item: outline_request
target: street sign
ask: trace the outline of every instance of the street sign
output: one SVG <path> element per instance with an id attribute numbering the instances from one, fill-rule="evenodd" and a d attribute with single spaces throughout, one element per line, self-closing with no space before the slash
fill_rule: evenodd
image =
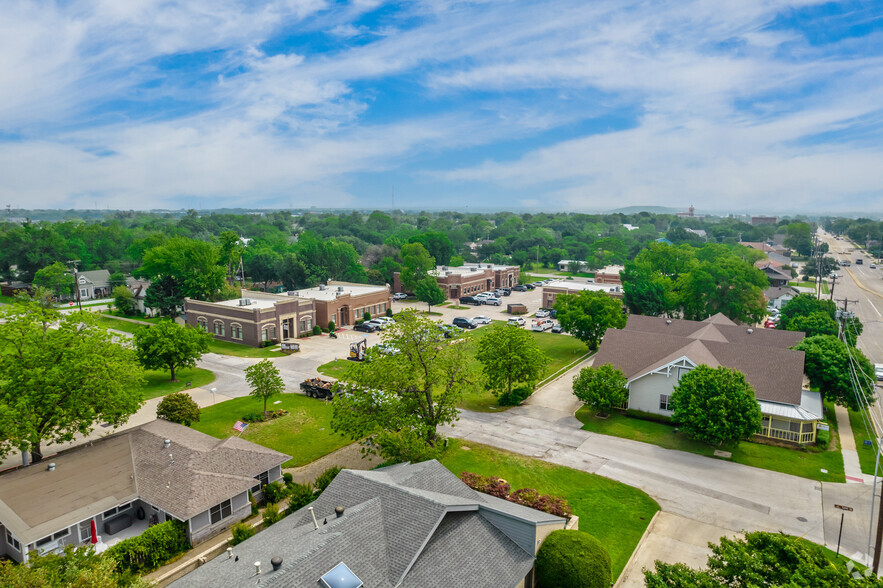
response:
<path id="1" fill-rule="evenodd" d="M 850 511 L 850 512 L 854 510 L 853 507 L 835 504 L 835 508 L 840 509 L 846 511 Z"/>

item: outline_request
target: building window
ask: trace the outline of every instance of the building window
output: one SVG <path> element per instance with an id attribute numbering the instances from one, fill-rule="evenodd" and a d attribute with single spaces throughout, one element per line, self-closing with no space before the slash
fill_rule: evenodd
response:
<path id="1" fill-rule="evenodd" d="M 211 524 L 215 524 L 228 517 L 232 514 L 232 504 L 229 499 L 215 506 L 210 509 L 210 516 Z"/>
<path id="2" fill-rule="evenodd" d="M 243 337 L 241 324 L 233 323 L 231 325 L 231 338 L 241 340 Z"/>
<path id="3" fill-rule="evenodd" d="M 6 532 L 6 539 L 7 543 L 11 548 L 20 553 L 21 551 L 21 545 L 11 534 L 8 529 Z"/>
<path id="4" fill-rule="evenodd" d="M 270 339 L 275 339 L 276 337 L 276 328 L 277 327 L 273 326 L 269 328 L 269 335 Z"/>
<path id="5" fill-rule="evenodd" d="M 53 540 L 58 540 L 68 536 L 70 534 L 70 530 L 71 529 L 67 528 L 52 535 Z"/>
<path id="6" fill-rule="evenodd" d="M 269 484 L 269 472 L 267 471 L 260 474 L 255 478 L 258 480 L 258 484 L 253 487 L 251 492 L 257 492 L 261 490 L 265 485 Z"/>
<path id="7" fill-rule="evenodd" d="M 79 523 L 79 537 L 80 543 L 91 539 L 91 519 Z"/>
<path id="8" fill-rule="evenodd" d="M 110 509 L 106 511 L 102 514 L 103 518 L 106 519 L 115 515 L 116 514 L 123 512 L 127 510 L 131 507 L 131 503 L 127 503 L 114 508 Z"/>
<path id="9" fill-rule="evenodd" d="M 87 297 L 87 290 L 83 289 L 81 289 L 80 292 L 81 297 Z"/>
<path id="10" fill-rule="evenodd" d="M 221 321 L 216 320 L 213 324 L 214 328 L 214 334 L 221 336 L 225 336 L 225 324 Z"/>
<path id="11" fill-rule="evenodd" d="M 197 319 L 198 327 L 204 331 L 208 331 L 207 325 L 207 321 L 204 317 L 200 317 Z"/>
<path id="12" fill-rule="evenodd" d="M 666 410 L 666 411 L 670 410 L 669 405 L 670 395 L 660 395 L 659 406 L 660 410 Z"/>

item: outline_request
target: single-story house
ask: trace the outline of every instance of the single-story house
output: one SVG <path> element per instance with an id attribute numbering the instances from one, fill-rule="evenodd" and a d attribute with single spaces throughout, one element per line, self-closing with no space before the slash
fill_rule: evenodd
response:
<path id="1" fill-rule="evenodd" d="M 22 292 L 29 293 L 31 292 L 31 285 L 20 281 L 9 281 L 0 283 L 0 295 L 13 297 Z"/>
<path id="2" fill-rule="evenodd" d="M 122 539 L 138 535 L 151 525 L 170 520 L 186 522 L 189 542 L 196 544 L 227 528 L 250 514 L 249 490 L 261 498 L 261 486 L 282 478 L 281 465 L 291 457 L 236 437 L 217 439 L 184 426 L 161 419 L 104 438 L 91 444 L 66 451 L 36 464 L 0 474 L 0 554 L 19 562 L 27 561 L 29 551 L 44 553 L 59 550 L 65 546 L 92 543 L 91 527 L 94 522 L 102 543 L 109 546 Z"/>
<path id="3" fill-rule="evenodd" d="M 702 322 L 635 315 L 630 315 L 625 329 L 607 329 L 594 362 L 595 366 L 611 364 L 622 371 L 628 380 L 629 395 L 627 408 L 671 417 L 669 399 L 680 378 L 700 364 L 714 367 L 723 366 L 741 371 L 753 388 L 763 416 L 763 428 L 758 436 L 800 444 L 814 443 L 816 439 L 816 425 L 824 418 L 820 393 L 803 388 L 804 352 L 789 349 L 803 339 L 804 333 L 771 329 L 758 329 L 737 325 L 720 313 Z"/>
<path id="4" fill-rule="evenodd" d="M 781 309 L 791 300 L 798 295 L 798 291 L 789 286 L 784 287 L 772 287 L 764 291 L 763 294 L 767 300 L 769 306 L 779 309 Z"/>
<path id="5" fill-rule="evenodd" d="M 83 300 L 106 298 L 111 295 L 110 280 L 110 272 L 104 269 L 100 270 L 77 272 L 77 286 L 80 292 L 80 299 Z"/>
<path id="6" fill-rule="evenodd" d="M 693 234 L 707 241 L 707 233 L 706 231 L 701 229 L 697 229 L 685 228 L 684 230 L 689 233 Z"/>
<path id="7" fill-rule="evenodd" d="M 232 548 L 232 553 L 215 558 L 170 585 L 174 588 L 259 585 L 270 587 L 300 588 L 304 587 L 439 588 L 466 586 L 473 588 L 532 588 L 535 554 L 545 538 L 553 531 L 565 528 L 568 520 L 472 490 L 442 465 L 434 460 L 416 464 L 400 464 L 372 471 L 342 470 L 315 502 Z"/>
<path id="8" fill-rule="evenodd" d="M 773 266 L 771 262 L 760 261 L 755 264 L 755 266 L 766 274 L 768 278 L 771 287 L 782 287 L 787 286 L 792 279 L 790 272 L 786 274 Z"/>
<path id="9" fill-rule="evenodd" d="M 136 310 L 141 313 L 151 316 L 156 315 L 156 310 L 145 306 L 145 300 L 147 288 L 150 286 L 150 281 L 145 279 L 139 279 L 132 277 L 126 277 L 126 285 L 129 289 L 132 292 Z"/>
<path id="10" fill-rule="evenodd" d="M 557 262 L 558 271 L 565 272 L 573 272 L 575 267 L 578 272 L 586 271 L 588 267 L 586 262 L 577 260 L 562 259 Z"/>

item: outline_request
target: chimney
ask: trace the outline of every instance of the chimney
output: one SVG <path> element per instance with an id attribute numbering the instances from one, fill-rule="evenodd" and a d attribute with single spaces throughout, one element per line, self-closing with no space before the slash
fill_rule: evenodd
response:
<path id="1" fill-rule="evenodd" d="M 164 449 L 169 449 L 170 447 L 171 442 L 169 439 L 165 439 L 163 443 L 164 447 Z"/>
<path id="2" fill-rule="evenodd" d="M 319 526 L 315 515 L 314 509 L 311 505 L 308 509 L 310 512 L 314 525 L 315 530 L 319 530 Z"/>
<path id="3" fill-rule="evenodd" d="M 55 471 L 56 465 L 54 462 L 52 462 L 48 464 L 47 470 L 51 472 L 51 471 Z"/>
<path id="4" fill-rule="evenodd" d="M 281 567 L 283 560 L 281 557 L 277 556 L 271 559 L 271 566 L 272 564 L 273 571 L 278 571 Z"/>
<path id="5" fill-rule="evenodd" d="M 259 561 L 255 561 L 257 562 L 254 562 L 255 571 L 255 575 L 260 575 L 261 573 L 261 562 Z"/>
<path id="6" fill-rule="evenodd" d="M 228 557 L 228 559 L 232 559 L 233 557 L 233 551 L 232 547 L 227 547 L 226 550 Z"/>
<path id="7" fill-rule="evenodd" d="M 339 518 L 343 516 L 345 509 L 343 506 L 339 506 L 335 508 L 335 513 L 337 518 Z"/>
<path id="8" fill-rule="evenodd" d="M 669 319 L 668 318 L 665 322 L 666 325 L 670 325 L 672 321 Z"/>
<path id="9" fill-rule="evenodd" d="M 753 333 L 753 329 L 749 328 L 748 330 L 747 328 L 747 334 L 749 334 L 749 335 Z"/>

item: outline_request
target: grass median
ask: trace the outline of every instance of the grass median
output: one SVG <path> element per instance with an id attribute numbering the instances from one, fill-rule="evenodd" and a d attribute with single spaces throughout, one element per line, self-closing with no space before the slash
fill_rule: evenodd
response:
<path id="1" fill-rule="evenodd" d="M 628 416 L 613 412 L 605 420 L 595 416 L 596 410 L 584 406 L 575 415 L 583 424 L 583 430 L 652 444 L 667 449 L 679 450 L 714 458 L 714 451 L 719 449 L 733 453 L 731 458 L 716 458 L 755 467 L 825 482 L 845 482 L 844 468 L 833 405 L 826 402 L 825 410 L 831 430 L 831 440 L 827 449 L 822 451 L 784 447 L 744 441 L 732 446 L 715 447 L 689 438 L 684 434 L 676 432 L 673 425 Z"/>
<path id="2" fill-rule="evenodd" d="M 178 381 L 172 383 L 169 371 L 151 370 L 145 370 L 145 377 L 146 383 L 143 389 L 143 401 L 169 394 L 207 385 L 214 381 L 216 377 L 214 373 L 208 370 L 200 368 L 186 368 L 176 370 L 176 377 Z"/>
<path id="3" fill-rule="evenodd" d="M 522 456 L 485 446 L 452 439 L 448 450 L 440 460 L 448 469 L 458 476 L 465 471 L 504 478 L 513 490 L 526 487 L 535 489 L 542 494 L 557 495 L 567 499 L 579 521 L 579 530 L 592 534 L 603 544 L 610 554 L 614 580 L 621 573 L 659 506 L 653 499 L 641 490 L 600 476 Z"/>

